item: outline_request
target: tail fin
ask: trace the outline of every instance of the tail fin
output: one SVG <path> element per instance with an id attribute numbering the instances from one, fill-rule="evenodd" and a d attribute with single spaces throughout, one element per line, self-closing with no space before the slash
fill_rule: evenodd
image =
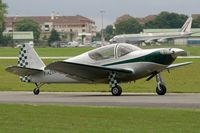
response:
<path id="1" fill-rule="evenodd" d="M 19 54 L 18 65 L 19 66 L 15 66 L 7 67 L 6 70 L 7 71 L 20 76 L 20 80 L 23 82 L 32 82 L 31 79 L 31 75 L 37 74 L 38 73 L 43 72 L 45 65 L 36 52 L 33 47 L 29 44 L 23 44 L 21 47 Z"/>
<path id="2" fill-rule="evenodd" d="M 36 52 L 33 47 L 29 44 L 23 44 L 19 53 L 18 66 L 20 67 L 31 68 L 38 69 L 42 69 L 46 66 L 45 65 Z"/>
<path id="3" fill-rule="evenodd" d="M 30 44 L 27 43 L 22 45 L 19 53 L 18 66 L 20 67 L 29 68 L 41 70 L 45 67 L 45 65 L 38 55 L 34 49 Z M 20 76 L 20 80 L 23 82 L 31 82 L 31 80 L 30 76 L 26 75 L 28 76 Z"/>
<path id="4" fill-rule="evenodd" d="M 191 17 L 189 17 L 184 24 L 181 29 L 180 32 L 185 33 L 190 33 L 192 31 L 190 31 L 192 24 L 192 22 L 193 18 Z"/>

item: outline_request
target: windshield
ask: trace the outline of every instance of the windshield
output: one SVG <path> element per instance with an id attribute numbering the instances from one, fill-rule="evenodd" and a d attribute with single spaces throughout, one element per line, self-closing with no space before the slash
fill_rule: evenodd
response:
<path id="1" fill-rule="evenodd" d="M 115 45 L 110 45 L 103 47 L 90 52 L 89 53 L 89 57 L 93 59 L 94 60 L 103 60 L 107 59 L 114 58 L 114 51 Z"/>
<path id="2" fill-rule="evenodd" d="M 140 50 L 140 48 L 129 44 L 119 44 L 117 48 L 117 56 L 120 57 L 124 56 L 134 51 L 139 50 Z"/>

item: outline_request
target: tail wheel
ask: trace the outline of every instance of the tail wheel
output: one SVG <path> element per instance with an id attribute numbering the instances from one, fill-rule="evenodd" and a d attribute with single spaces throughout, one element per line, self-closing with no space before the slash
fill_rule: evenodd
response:
<path id="1" fill-rule="evenodd" d="M 121 87 L 117 85 L 118 86 L 113 87 L 111 90 L 113 96 L 120 96 L 122 92 L 122 88 Z"/>
<path id="2" fill-rule="evenodd" d="M 156 93 L 159 95 L 165 95 L 165 94 L 167 90 L 165 86 L 166 85 L 161 84 L 158 84 L 157 88 L 156 86 Z"/>
<path id="3" fill-rule="evenodd" d="M 40 89 L 39 88 L 35 88 L 33 91 L 34 95 L 38 95 L 40 93 Z"/>

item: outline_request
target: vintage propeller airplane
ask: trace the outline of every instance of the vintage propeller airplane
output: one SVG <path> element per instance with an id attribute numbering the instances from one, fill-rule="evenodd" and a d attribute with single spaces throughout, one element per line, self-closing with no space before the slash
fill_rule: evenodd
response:
<path id="1" fill-rule="evenodd" d="M 33 47 L 28 44 L 22 45 L 19 56 L 18 62 L 18 66 L 13 66 L 6 68 L 7 71 L 15 74 L 20 76 L 21 81 L 31 83 L 35 83 L 36 87 L 33 91 L 34 95 L 38 95 L 40 91 L 40 87 L 45 84 L 56 83 L 109 83 L 112 95 L 117 96 L 121 95 L 122 89 L 119 85 L 119 83 L 126 82 L 135 81 L 142 78 L 147 77 L 147 81 L 151 79 L 155 76 L 157 80 L 157 84 L 156 91 L 158 95 L 164 95 L 166 92 L 166 87 L 161 77 L 161 71 L 167 70 L 181 66 L 191 64 L 191 62 L 187 62 L 175 64 L 171 64 L 175 61 L 176 57 L 183 54 L 184 50 L 176 48 L 169 48 L 147 49 L 142 49 L 133 45 L 125 43 L 118 43 L 101 47 L 82 54 L 63 61 L 58 61 L 50 64 L 46 66 L 35 51 Z"/>

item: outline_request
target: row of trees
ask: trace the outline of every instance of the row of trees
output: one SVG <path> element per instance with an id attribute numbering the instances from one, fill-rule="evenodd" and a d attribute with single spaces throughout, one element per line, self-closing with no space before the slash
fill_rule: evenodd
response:
<path id="1" fill-rule="evenodd" d="M 127 20 L 115 24 L 115 26 L 109 25 L 104 29 L 105 39 L 105 40 L 109 40 L 110 39 L 114 36 L 120 34 L 124 34 L 139 33 L 143 31 L 143 29 L 147 29 L 166 28 L 180 28 L 184 23 L 188 17 L 187 15 L 181 14 L 165 12 L 162 12 L 156 16 L 154 20 L 149 21 L 144 24 L 140 24 L 137 18 L 131 18 Z M 200 28 L 200 17 L 198 17 L 194 19 L 192 24 L 192 28 Z"/>

